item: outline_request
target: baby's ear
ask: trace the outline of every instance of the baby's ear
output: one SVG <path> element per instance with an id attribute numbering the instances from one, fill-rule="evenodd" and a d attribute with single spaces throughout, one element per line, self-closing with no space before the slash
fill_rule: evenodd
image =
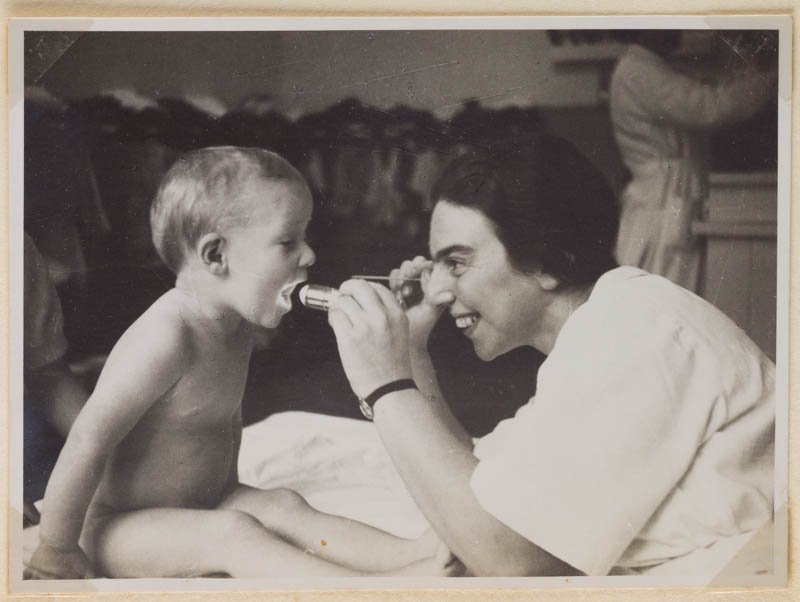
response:
<path id="1" fill-rule="evenodd" d="M 197 251 L 204 267 L 211 273 L 215 275 L 221 275 L 227 272 L 227 258 L 225 252 L 225 238 L 218 234 L 213 232 L 204 235 L 199 241 L 197 245 Z"/>

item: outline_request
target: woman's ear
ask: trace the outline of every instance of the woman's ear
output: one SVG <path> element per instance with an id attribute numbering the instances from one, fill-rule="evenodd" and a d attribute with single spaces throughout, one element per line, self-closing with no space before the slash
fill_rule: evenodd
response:
<path id="1" fill-rule="evenodd" d="M 215 275 L 223 275 L 228 269 L 225 251 L 225 238 L 218 234 L 213 232 L 204 235 L 199 241 L 197 245 L 197 250 L 203 266 L 211 273 Z"/>
<path id="2" fill-rule="evenodd" d="M 537 281 L 542 289 L 546 291 L 553 291 L 557 289 L 560 285 L 560 281 L 555 277 L 549 274 L 545 273 L 541 271 L 537 271 L 533 276 Z"/>

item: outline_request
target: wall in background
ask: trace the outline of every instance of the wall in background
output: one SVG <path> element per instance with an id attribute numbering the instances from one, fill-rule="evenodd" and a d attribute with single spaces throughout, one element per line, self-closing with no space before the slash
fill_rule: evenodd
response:
<path id="1" fill-rule="evenodd" d="M 133 89 L 146 96 L 214 97 L 230 108 L 249 94 L 271 94 L 277 109 L 290 114 L 318 111 L 343 98 L 356 97 L 368 104 L 388 108 L 400 103 L 430 111 L 443 118 L 456 111 L 464 100 L 480 98 L 485 106 L 596 106 L 600 78 L 597 69 L 554 65 L 553 51 L 545 31 L 456 31 L 246 32 L 89 32 L 80 36 L 39 80 L 56 96 L 82 98 L 113 89 Z"/>

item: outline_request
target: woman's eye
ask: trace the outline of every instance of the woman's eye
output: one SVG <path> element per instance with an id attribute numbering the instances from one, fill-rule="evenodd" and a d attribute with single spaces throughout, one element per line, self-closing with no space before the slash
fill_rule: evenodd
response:
<path id="1" fill-rule="evenodd" d="M 452 258 L 448 258 L 444 260 L 444 264 L 449 273 L 453 275 L 458 275 L 463 272 L 464 264 L 460 261 L 456 259 Z"/>

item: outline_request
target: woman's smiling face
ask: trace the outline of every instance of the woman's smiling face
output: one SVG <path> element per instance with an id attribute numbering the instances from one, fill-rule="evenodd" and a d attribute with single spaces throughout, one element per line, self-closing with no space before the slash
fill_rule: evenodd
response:
<path id="1" fill-rule="evenodd" d="M 456 298 L 448 309 L 458 328 L 472 341 L 476 354 L 485 362 L 520 346 L 533 345 L 547 307 L 552 299 L 552 293 L 543 289 L 537 275 L 522 273 L 513 267 L 504 246 L 497 237 L 493 223 L 480 211 L 440 200 L 436 205 L 432 215 L 429 244 L 434 266 L 429 286 L 432 292 L 449 289 Z"/>

